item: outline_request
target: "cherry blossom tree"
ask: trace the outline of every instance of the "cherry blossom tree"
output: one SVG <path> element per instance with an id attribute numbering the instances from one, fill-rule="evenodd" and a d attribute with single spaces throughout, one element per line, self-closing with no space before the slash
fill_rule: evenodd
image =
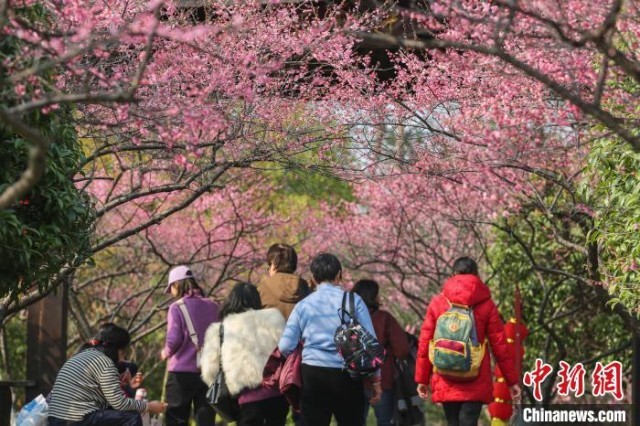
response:
<path id="1" fill-rule="evenodd" d="M 610 299 L 597 271 L 598 246 L 586 241 L 593 220 L 578 187 L 593 140 L 610 136 L 640 149 L 637 132 L 637 82 L 638 5 L 614 0 L 594 4 L 585 0 L 517 2 L 463 0 L 386 3 L 206 2 L 203 6 L 186 8 L 181 1 L 118 1 L 113 2 L 53 1 L 0 2 L 0 31 L 16 40 L 20 53 L 3 58 L 2 70 L 12 84 L 3 94 L 0 122 L 34 146 L 26 173 L 0 195 L 0 207 L 11 206 L 27 192 L 42 172 L 40 159 L 54 141 L 23 124 L 26 113 L 55 114 L 60 105 L 73 105 L 75 126 L 86 155 L 73 178 L 78 189 L 93 195 L 98 219 L 93 250 L 96 268 L 79 268 L 86 258 L 66 267 L 60 277 L 73 277 L 72 311 L 79 336 L 86 337 L 97 323 L 115 316 L 126 320 L 141 340 L 163 326 L 156 316 L 166 305 L 159 292 L 168 267 L 183 262 L 195 263 L 214 296 L 227 280 L 253 278 L 262 251 L 272 239 L 284 236 L 297 243 L 304 259 L 323 249 L 339 252 L 354 277 L 366 274 L 382 277 L 389 303 L 413 314 L 407 321 L 414 322 L 458 255 L 471 254 L 485 261 L 490 282 L 493 272 L 491 246 L 504 234 L 525 253 L 531 271 L 568 279 L 593 287 L 599 301 Z M 301 207 L 292 219 L 281 210 L 265 208 L 282 188 L 265 178 L 272 172 L 338 178 L 350 184 L 350 197 L 327 198 Z M 534 210 L 545 217 L 544 234 L 565 249 L 582 253 L 592 267 L 580 273 L 542 262 L 511 222 Z M 15 300 L 0 300 L 3 311 L 11 316 L 47 293 L 38 289 Z M 615 310 L 631 329 L 638 324 L 623 305 Z"/>
<path id="2" fill-rule="evenodd" d="M 498 61 L 506 72 L 526 76 L 532 84 L 540 84 L 556 97 L 571 104 L 576 113 L 604 126 L 602 133 L 611 134 L 630 144 L 637 151 L 640 147 L 640 140 L 633 130 L 637 125 L 637 98 L 619 83 L 629 81 L 637 85 L 640 81 L 640 63 L 637 56 L 639 31 L 637 17 L 639 12 L 637 2 L 617 0 L 594 3 L 580 0 L 560 2 L 543 0 L 531 2 L 507 1 L 437 0 L 430 2 L 418 2 L 396 8 L 392 14 L 397 21 L 409 23 L 414 30 L 413 36 L 378 33 L 360 33 L 361 37 L 370 45 L 391 48 L 403 47 L 412 50 L 433 52 L 437 51 L 456 52 L 466 57 L 465 70 L 479 70 L 492 61 Z"/>
<path id="3" fill-rule="evenodd" d="M 315 109 L 306 101 L 322 90 L 322 80 L 317 80 L 295 101 L 291 92 L 299 89 L 295 79 L 308 80 L 311 74 L 307 70 L 309 51 L 320 51 L 326 58 L 337 57 L 350 49 L 345 36 L 327 31 L 339 11 L 330 11 L 314 25 L 306 26 L 313 8 L 282 7 L 265 14 L 261 2 L 235 7 L 222 4 L 214 5 L 215 22 L 193 23 L 191 15 L 179 8 L 180 2 L 113 2 L 108 5 L 53 1 L 2 3 L 2 31 L 18 44 L 17 52 L 4 58 L 3 69 L 12 85 L 2 110 L 2 123 L 34 145 L 32 159 L 22 177 L 3 191 L 1 206 L 9 206 L 26 193 L 42 172 L 41 158 L 53 141 L 25 125 L 23 117 L 32 112 L 54 114 L 63 103 L 77 108 L 73 118 L 87 157 L 79 164 L 75 180 L 79 189 L 95 196 L 99 229 L 106 223 L 119 224 L 113 233 L 99 231 L 92 251 L 96 254 L 147 230 L 188 207 L 205 194 L 229 187 L 243 188 L 242 181 L 259 169 L 325 170 L 331 157 L 331 168 L 348 166 L 332 149 L 340 147 L 345 139 L 340 130 L 319 128 L 317 119 L 308 119 Z M 6 298 L 0 301 L 5 316 L 16 312 L 47 294 L 42 287 L 19 298 Z M 48 288 L 52 290 L 87 259 L 70 264 Z M 290 69 L 285 62 L 294 56 L 300 65 Z M 320 154 L 318 160 L 308 153 Z"/>
<path id="4" fill-rule="evenodd" d="M 583 254 L 590 267 L 579 276 L 561 268 L 552 268 L 532 256 L 527 257 L 532 270 L 553 274 L 594 286 L 601 302 L 613 300 L 601 278 L 599 267 L 601 251 L 597 244 L 590 244 L 588 236 L 593 229 L 593 206 L 588 205 L 580 189 L 584 181 L 582 170 L 593 142 L 599 138 L 616 138 L 638 148 L 637 136 L 633 130 L 637 125 L 637 5 L 623 1 L 601 2 L 595 6 L 586 2 L 519 2 L 435 1 L 397 6 L 391 13 L 391 20 L 406 27 L 404 33 L 362 32 L 357 34 L 366 46 L 400 50 L 391 58 L 396 79 L 383 93 L 394 107 L 379 123 L 393 117 L 396 126 L 418 128 L 431 136 L 411 143 L 411 155 L 400 152 L 390 173 L 403 175 L 395 181 L 380 183 L 381 198 L 389 198 L 383 212 L 398 211 L 422 198 L 421 211 L 430 213 L 418 223 L 449 221 L 460 231 L 462 224 L 473 225 L 472 235 L 480 237 L 468 250 L 480 254 L 489 243 L 490 228 L 512 235 L 514 244 L 529 252 L 532 248 L 508 227 L 503 226 L 497 215 L 517 215 L 523 208 L 535 208 L 553 220 L 544 232 L 566 248 Z M 373 233 L 380 241 L 372 247 L 388 247 L 388 242 L 398 240 L 394 227 L 382 225 Z M 638 329 L 633 313 L 637 306 L 616 306 L 615 311 L 631 329 Z M 421 230 L 420 235 L 409 240 L 439 239 L 440 233 Z M 558 198 L 565 195 L 570 201 L 568 209 L 558 209 Z M 373 213 L 371 224 L 361 223 L 359 229 L 377 226 L 378 215 Z M 441 194 L 417 195 L 442 186 L 448 189 Z M 379 153 L 380 139 L 373 136 L 370 145 Z M 352 223 L 346 223 L 345 229 L 353 229 Z M 399 191 L 405 185 L 411 189 Z"/>

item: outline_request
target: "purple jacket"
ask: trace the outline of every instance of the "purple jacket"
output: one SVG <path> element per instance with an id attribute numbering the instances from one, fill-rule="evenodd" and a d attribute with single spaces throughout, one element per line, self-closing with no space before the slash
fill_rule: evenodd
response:
<path id="1" fill-rule="evenodd" d="M 169 356 L 168 365 L 168 371 L 173 372 L 198 372 L 200 371 L 196 364 L 197 349 L 190 338 L 185 320 L 178 304 L 175 302 L 170 305 L 168 313 L 168 328 L 165 346 L 165 353 Z M 197 296 L 185 296 L 183 299 L 189 313 L 198 337 L 198 342 L 201 347 L 204 343 L 204 338 L 206 330 L 211 323 L 219 321 L 219 308 L 217 304 L 203 297 Z"/>

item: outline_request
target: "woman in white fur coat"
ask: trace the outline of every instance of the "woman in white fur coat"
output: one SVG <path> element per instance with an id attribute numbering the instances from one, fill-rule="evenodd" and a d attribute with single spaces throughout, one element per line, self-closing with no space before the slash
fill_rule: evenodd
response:
<path id="1" fill-rule="evenodd" d="M 214 323 L 207 330 L 201 360 L 201 371 L 204 382 L 210 386 L 215 381 L 220 365 L 220 353 L 222 357 L 222 366 L 229 391 L 235 395 L 239 395 L 240 411 L 238 426 L 285 426 L 288 409 L 288 405 L 285 398 L 279 393 L 262 387 L 263 370 L 269 356 L 277 346 L 285 325 L 285 319 L 277 309 L 262 309 L 261 299 L 256 287 L 249 283 L 238 283 L 231 291 L 221 308 L 220 316 L 224 329 L 222 351 L 220 347 L 220 323 Z"/>

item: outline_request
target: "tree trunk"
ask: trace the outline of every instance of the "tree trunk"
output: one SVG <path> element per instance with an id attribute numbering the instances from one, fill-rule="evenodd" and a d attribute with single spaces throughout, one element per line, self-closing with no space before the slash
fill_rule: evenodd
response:
<path id="1" fill-rule="evenodd" d="M 40 394 L 47 395 L 51 390 L 57 374 L 66 359 L 67 340 L 68 286 L 65 282 L 53 293 L 28 308 L 27 349 L 27 378 L 35 380 L 36 384 L 33 388 L 27 389 L 26 400 L 28 402 Z"/>

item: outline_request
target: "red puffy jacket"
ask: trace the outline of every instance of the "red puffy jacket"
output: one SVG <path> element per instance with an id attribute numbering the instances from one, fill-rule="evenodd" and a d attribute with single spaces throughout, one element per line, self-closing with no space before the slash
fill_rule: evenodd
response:
<path id="1" fill-rule="evenodd" d="M 462 382 L 449 379 L 436 373 L 432 373 L 433 367 L 429 359 L 429 342 L 433 339 L 437 320 L 441 314 L 450 308 L 449 302 L 472 306 L 479 341 L 483 341 L 487 338 L 492 351 L 508 385 L 516 384 L 519 380 L 515 371 L 513 360 L 507 341 L 502 322 L 495 304 L 491 299 L 489 288 L 475 275 L 462 274 L 453 276 L 445 282 L 442 293 L 434 297 L 428 307 L 420 336 L 416 367 L 416 382 L 422 384 L 430 384 L 432 401 L 437 403 L 444 402 L 475 401 L 486 403 L 492 402 L 492 379 L 489 349 L 488 347 L 481 365 L 478 377 L 471 381 Z"/>

